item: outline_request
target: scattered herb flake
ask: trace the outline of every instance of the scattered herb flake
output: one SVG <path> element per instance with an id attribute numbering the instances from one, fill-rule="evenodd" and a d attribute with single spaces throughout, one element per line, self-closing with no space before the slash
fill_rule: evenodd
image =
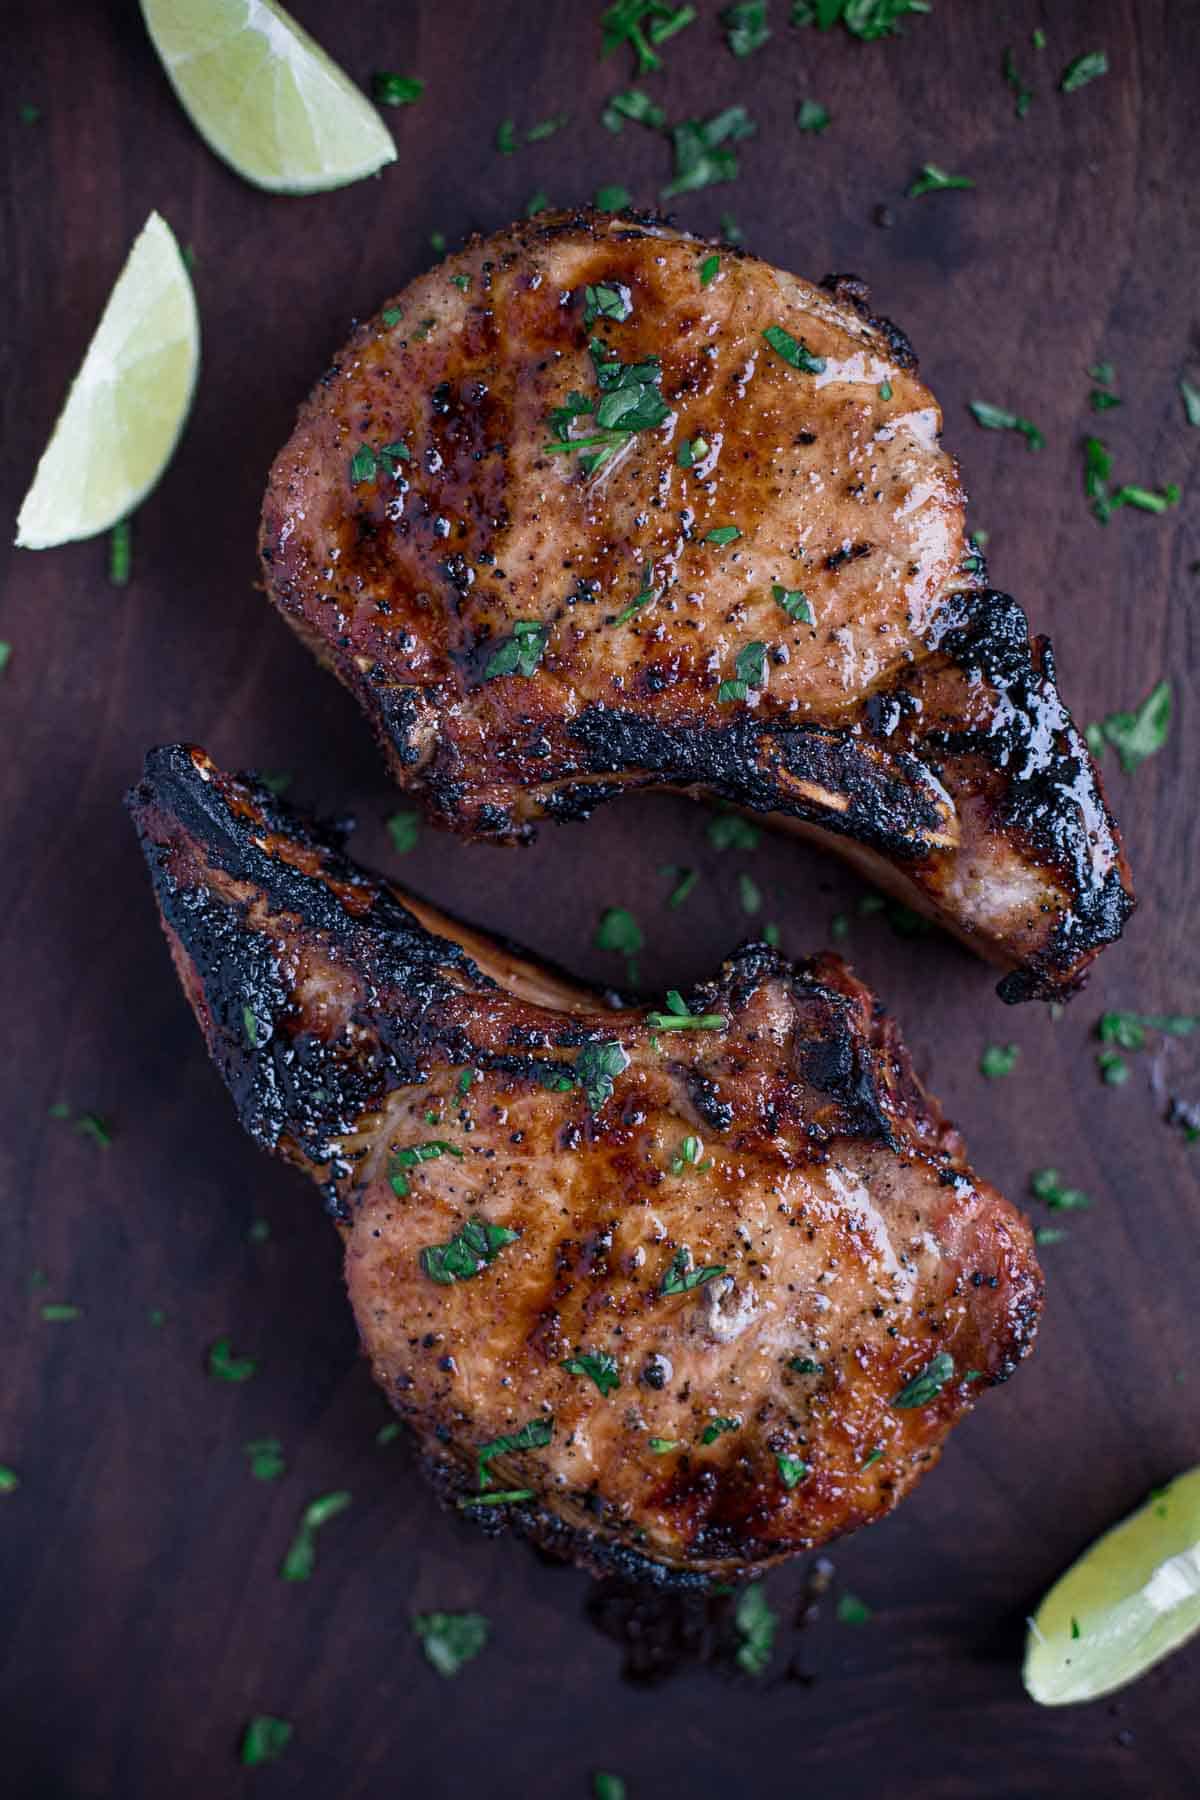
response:
<path id="1" fill-rule="evenodd" d="M 497 128 L 494 141 L 496 150 L 504 156 L 510 156 L 514 154 L 516 149 L 516 130 L 515 121 L 511 118 L 506 118 L 500 122 Z"/>
<path id="2" fill-rule="evenodd" d="M 827 109 L 820 103 L 808 98 L 800 103 L 795 116 L 795 123 L 801 132 L 822 135 L 831 125 L 831 116 Z"/>
<path id="3" fill-rule="evenodd" d="M 1032 90 L 1025 85 L 1017 69 L 1013 49 L 1005 48 L 1002 67 L 1005 82 L 1013 93 L 1015 114 L 1018 119 L 1023 119 L 1026 115 L 1034 97 Z"/>
<path id="4" fill-rule="evenodd" d="M 881 1447 L 874 1447 L 863 1460 L 861 1466 L 864 1471 L 872 1466 L 883 1458 L 884 1452 Z"/>
<path id="5" fill-rule="evenodd" d="M 584 326 L 591 326 L 598 317 L 623 323 L 633 312 L 631 291 L 625 284 L 615 282 L 584 286 L 585 301 Z"/>
<path id="6" fill-rule="evenodd" d="M 250 1472 L 255 1479 L 264 1482 L 276 1480 L 286 1472 L 286 1462 L 280 1440 L 273 1438 L 263 1438 L 246 1442 L 242 1449 L 249 1462 Z"/>
<path id="7" fill-rule="evenodd" d="M 601 915 L 593 940 L 594 947 L 627 957 L 628 980 L 636 987 L 639 979 L 636 958 L 644 946 L 644 935 L 633 914 L 624 907 L 608 907 Z"/>
<path id="8" fill-rule="evenodd" d="M 132 554 L 131 521 L 127 518 L 114 525 L 111 530 L 109 544 L 109 579 L 112 586 L 126 587 L 131 577 Z"/>
<path id="9" fill-rule="evenodd" d="M 464 1154 L 460 1148 L 444 1140 L 429 1140 L 418 1144 L 401 1148 L 393 1152 L 388 1165 L 388 1177 L 390 1185 L 398 1198 L 405 1198 L 410 1191 L 406 1170 L 440 1159 L 443 1155 L 449 1154 L 461 1160 Z M 426 1114 L 429 1123 L 437 1122 L 437 1114 Z"/>
<path id="10" fill-rule="evenodd" d="M 1081 1190 L 1069 1187 L 1062 1182 L 1059 1172 L 1053 1168 L 1046 1168 L 1034 1172 L 1030 1178 L 1030 1189 L 1033 1196 L 1044 1202 L 1051 1211 L 1089 1209 L 1092 1203 L 1089 1196 Z"/>
<path id="11" fill-rule="evenodd" d="M 444 1677 L 453 1677 L 470 1661 L 480 1654 L 488 1642 L 491 1623 L 484 1615 L 473 1612 L 452 1613 L 434 1612 L 413 1615 L 412 1628 L 421 1641 L 426 1658 L 435 1670 Z"/>
<path id="12" fill-rule="evenodd" d="M 899 1410 L 911 1410 L 923 1407 L 935 1399 L 954 1373 L 954 1360 L 948 1352 L 943 1351 L 937 1353 L 918 1374 L 905 1383 L 891 1401 L 892 1407 Z"/>
<path id="13" fill-rule="evenodd" d="M 754 879 L 747 872 L 741 871 L 738 877 L 739 896 L 743 911 L 750 915 L 755 915 L 762 909 L 762 893 Z"/>
<path id="14" fill-rule="evenodd" d="M 352 485 L 360 485 L 374 481 L 377 474 L 377 460 L 374 450 L 363 442 L 354 453 L 349 464 L 350 478 Z"/>
<path id="15" fill-rule="evenodd" d="M 1103 1081 L 1109 1086 L 1122 1086 L 1129 1080 L 1130 1071 L 1124 1057 L 1120 1051 L 1111 1048 L 1099 1051 L 1096 1056 L 1096 1067 Z"/>
<path id="16" fill-rule="evenodd" d="M 404 315 L 402 308 L 398 307 L 384 309 L 381 314 L 381 321 L 388 330 L 392 329 L 402 321 Z"/>
<path id="17" fill-rule="evenodd" d="M 710 1265 L 693 1267 L 690 1248 L 685 1245 L 677 1249 L 665 1275 L 660 1290 L 661 1295 L 670 1296 L 688 1292 L 726 1273 L 725 1265 Z"/>
<path id="18" fill-rule="evenodd" d="M 477 1506 L 493 1506 L 513 1504 L 530 1500 L 534 1497 L 533 1490 L 526 1488 L 469 1495 L 457 1501 L 458 1509 L 465 1509 Z"/>
<path id="19" fill-rule="evenodd" d="M 341 1490 L 328 1493 L 315 1499 L 305 1508 L 295 1535 L 282 1563 L 279 1572 L 282 1579 L 289 1582 L 305 1581 L 310 1578 L 316 1564 L 316 1532 L 351 1505 L 352 1495 L 347 1491 Z"/>
<path id="20" fill-rule="evenodd" d="M 20 1480 L 15 1470 L 5 1465 L 0 1465 L 0 1495 L 10 1495 L 18 1490 L 20 1484 Z"/>
<path id="21" fill-rule="evenodd" d="M 632 205 L 632 196 L 628 189 L 618 184 L 610 184 L 598 187 L 595 192 L 594 203 L 597 210 L 610 213 L 623 212 Z"/>
<path id="22" fill-rule="evenodd" d="M 793 0 L 791 23 L 794 27 L 814 26 L 826 32 L 839 23 L 853 36 L 862 41 L 872 41 L 902 33 L 901 20 L 909 15 L 929 13 L 932 9 L 930 0 Z"/>
<path id="23" fill-rule="evenodd" d="M 37 125 L 42 116 L 41 108 L 33 102 L 23 102 L 18 108 L 18 117 L 21 123 L 27 126 Z"/>
<path id="24" fill-rule="evenodd" d="M 401 1434 L 401 1427 L 399 1421 L 391 1420 L 380 1427 L 375 1436 L 375 1443 L 377 1447 L 385 1447 L 398 1440 Z"/>
<path id="25" fill-rule="evenodd" d="M 811 353 L 804 341 L 796 338 L 782 326 L 773 324 L 764 329 L 762 335 L 773 350 L 792 367 L 810 373 L 822 373 L 826 367 L 826 358 Z"/>
<path id="26" fill-rule="evenodd" d="M 82 1309 L 74 1304 L 66 1303 L 44 1303 L 40 1309 L 42 1321 L 53 1323 L 74 1322 L 82 1316 Z"/>
<path id="27" fill-rule="evenodd" d="M 1172 709 L 1172 696 L 1169 680 L 1159 681 L 1136 710 L 1114 712 L 1088 730 L 1088 744 L 1095 755 L 1107 744 L 1116 749 L 1124 772 L 1132 773 L 1149 757 L 1162 749 L 1168 739 Z"/>
<path id="28" fill-rule="evenodd" d="M 857 1626 L 869 1622 L 873 1616 L 873 1609 L 851 1592 L 843 1592 L 838 1599 L 835 1611 L 838 1622 Z"/>
<path id="29" fill-rule="evenodd" d="M 554 1421 L 552 1417 L 532 1419 L 514 1433 L 503 1434 L 483 1444 L 477 1451 L 478 1485 L 482 1490 L 491 1484 L 490 1465 L 494 1457 L 547 1447 L 553 1437 Z"/>
<path id="30" fill-rule="evenodd" d="M 569 1373 L 589 1378 L 605 1397 L 620 1386 L 619 1370 L 616 1359 L 608 1352 L 581 1352 L 576 1355 L 564 1360 L 561 1366 Z"/>
<path id="31" fill-rule="evenodd" d="M 715 1417 L 710 1421 L 701 1434 L 700 1444 L 707 1446 L 714 1442 L 721 1436 L 739 1429 L 742 1422 L 740 1417 Z"/>
<path id="32" fill-rule="evenodd" d="M 638 123 L 653 129 L 660 129 L 667 123 L 665 110 L 636 88 L 614 94 L 607 103 L 601 115 L 603 123 L 607 129 L 620 134 L 626 121 Z"/>
<path id="33" fill-rule="evenodd" d="M 229 1383 L 239 1384 L 248 1381 L 256 1374 L 259 1366 L 256 1357 L 234 1354 L 230 1338 L 224 1335 L 213 1343 L 208 1351 L 207 1372 L 211 1378 Z"/>
<path id="34" fill-rule="evenodd" d="M 11 659 L 12 649 L 11 643 L 5 640 L 0 640 L 0 674 L 6 670 Z"/>
<path id="35" fill-rule="evenodd" d="M 258 1046 L 257 1022 L 252 1008 L 247 1004 L 242 1007 L 242 1017 L 244 1036 L 249 1047 L 253 1049 Z"/>
<path id="36" fill-rule="evenodd" d="M 1019 1047 L 1013 1044 L 1003 1045 L 996 1044 L 987 1046 L 980 1059 L 979 1067 L 981 1074 L 990 1079 L 1000 1078 L 1011 1074 L 1016 1065 L 1019 1055 Z"/>
<path id="37" fill-rule="evenodd" d="M 489 1266 L 506 1246 L 519 1238 L 519 1232 L 502 1226 L 492 1224 L 474 1215 L 447 1243 L 427 1246 L 420 1251 L 420 1264 L 425 1274 L 440 1285 L 450 1285 L 457 1281 L 472 1279 Z"/>
<path id="38" fill-rule="evenodd" d="M 555 135 L 569 123 L 570 114 L 563 113 L 545 119 L 534 124 L 526 131 L 526 143 L 532 143 L 544 141 Z"/>
<path id="39" fill-rule="evenodd" d="M 699 265 L 699 282 L 702 289 L 707 288 L 716 277 L 720 269 L 720 254 L 712 253 L 704 258 Z"/>
<path id="40" fill-rule="evenodd" d="M 615 1077 L 628 1067 L 630 1058 L 618 1041 L 588 1042 L 579 1052 L 575 1062 L 575 1075 L 585 1094 L 589 1108 L 593 1113 L 598 1112 L 613 1094 Z"/>
<path id="41" fill-rule="evenodd" d="M 1040 1247 L 1051 1246 L 1066 1239 L 1069 1234 L 1065 1228 L 1045 1226 L 1038 1226 L 1034 1232 L 1034 1242 Z"/>
<path id="42" fill-rule="evenodd" d="M 1185 378 L 1181 377 L 1179 381 L 1179 390 L 1183 403 L 1186 419 L 1189 426 L 1200 428 L 1200 387 L 1191 383 Z"/>
<path id="43" fill-rule="evenodd" d="M 1015 431 L 1024 436 L 1030 451 L 1041 450 L 1045 445 L 1044 435 L 1031 421 L 1013 413 L 984 402 L 971 401 L 968 408 L 978 424 L 986 429 Z"/>
<path id="44" fill-rule="evenodd" d="M 394 850 L 399 854 L 406 854 L 415 849 L 419 840 L 421 828 L 421 815 L 415 811 L 397 811 L 386 820 L 386 829 Z"/>
<path id="45" fill-rule="evenodd" d="M 698 1029 L 703 1030 L 723 1030 L 727 1023 L 725 1015 L 716 1013 L 693 1014 L 683 1000 L 678 990 L 672 989 L 667 992 L 667 1012 L 652 1011 L 646 1014 L 646 1020 L 651 1029 L 655 1031 Z"/>
<path id="46" fill-rule="evenodd" d="M 810 625 L 815 624 L 815 618 L 811 604 L 803 590 L 785 588 L 781 583 L 773 583 L 772 588 L 773 598 L 794 621 Z"/>
<path id="47" fill-rule="evenodd" d="M 764 1588 L 761 1583 L 747 1587 L 740 1596 L 735 1611 L 735 1623 L 741 1642 L 736 1653 L 737 1666 L 752 1676 L 759 1676 L 765 1672 L 770 1662 L 779 1618 L 767 1600 Z"/>
<path id="48" fill-rule="evenodd" d="M 241 1765 L 249 1767 L 258 1766 L 278 1760 L 293 1736 L 293 1727 L 289 1721 L 270 1715 L 254 1715 L 246 1725 L 240 1748 Z"/>
<path id="49" fill-rule="evenodd" d="M 683 1139 L 679 1151 L 673 1158 L 670 1166 L 672 1174 L 678 1176 L 686 1173 L 691 1169 L 706 1171 L 712 1167 L 712 1159 L 703 1160 L 703 1144 L 700 1138 L 692 1134 Z"/>
<path id="50" fill-rule="evenodd" d="M 734 216 L 729 211 L 723 211 L 720 216 L 720 230 L 723 241 L 731 245 L 738 245 L 742 243 L 744 235 Z"/>
<path id="51" fill-rule="evenodd" d="M 679 1441 L 658 1437 L 651 1437 L 648 1442 L 648 1446 L 652 1453 L 656 1455 L 666 1454 L 679 1448 Z"/>
<path id="52" fill-rule="evenodd" d="M 757 847 L 759 839 L 759 829 L 735 813 L 721 813 L 710 821 L 706 834 L 710 843 L 719 851 L 734 849 L 746 852 L 752 851 Z"/>
<path id="53" fill-rule="evenodd" d="M 703 541 L 712 543 L 722 547 L 738 540 L 742 535 L 739 527 L 734 524 L 714 528 L 706 533 Z"/>
<path id="54" fill-rule="evenodd" d="M 780 1453 L 776 1458 L 777 1467 L 784 1486 L 790 1491 L 806 1478 L 810 1471 L 809 1465 L 799 1458 Z"/>
<path id="55" fill-rule="evenodd" d="M 607 56 L 627 41 L 635 55 L 635 72 L 639 75 L 658 70 L 663 64 L 655 49 L 695 20 L 696 8 L 689 4 L 673 6 L 666 0 L 614 0 L 601 16 L 602 56 Z"/>
<path id="56" fill-rule="evenodd" d="M 706 120 L 686 119 L 670 128 L 674 158 L 674 179 L 660 191 L 664 200 L 735 179 L 739 172 L 738 158 L 729 145 L 755 135 L 757 128 L 743 105 L 736 104 Z"/>
<path id="57" fill-rule="evenodd" d="M 517 674 L 525 678 L 531 677 L 541 660 L 548 640 L 548 627 L 535 621 L 518 620 L 514 622 L 512 635 L 494 650 L 483 671 L 484 680 Z"/>
<path id="58" fill-rule="evenodd" d="M 691 893 L 699 879 L 699 871 L 689 868 L 671 869 L 672 876 L 678 877 L 667 901 L 668 907 L 674 910 L 682 906 Z"/>
<path id="59" fill-rule="evenodd" d="M 917 176 L 907 190 L 907 197 L 914 198 L 933 192 L 960 189 L 973 189 L 975 185 L 974 179 L 964 176 L 949 174 L 938 166 L 927 162 L 921 168 Z"/>
<path id="60" fill-rule="evenodd" d="M 1073 93 L 1109 71 L 1108 58 L 1103 50 L 1083 54 L 1073 60 L 1064 70 L 1059 82 L 1060 90 L 1066 94 Z"/>
<path id="61" fill-rule="evenodd" d="M 761 641 L 755 640 L 744 646 L 735 657 L 735 677 L 724 680 L 718 685 L 717 698 L 719 703 L 740 702 L 746 699 L 751 689 L 759 689 L 764 685 L 766 674 L 766 645 Z"/>
<path id="62" fill-rule="evenodd" d="M 736 58 L 745 58 L 765 45 L 772 34 L 767 22 L 767 0 L 741 0 L 736 4 L 730 5 L 720 15 L 720 21 L 724 29 L 727 46 Z"/>
<path id="63" fill-rule="evenodd" d="M 593 1774 L 593 1800 L 626 1800 L 627 1789 L 624 1779 L 612 1773 L 598 1771 Z"/>
<path id="64" fill-rule="evenodd" d="M 395 106 L 412 105 L 422 97 L 425 84 L 422 78 L 408 77 L 389 71 L 376 71 L 372 77 L 372 95 L 377 104 Z"/>

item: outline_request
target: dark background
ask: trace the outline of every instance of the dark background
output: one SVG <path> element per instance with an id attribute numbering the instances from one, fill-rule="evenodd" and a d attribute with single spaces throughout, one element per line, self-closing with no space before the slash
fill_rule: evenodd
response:
<path id="1" fill-rule="evenodd" d="M 999 1004 L 989 972 L 941 937 L 900 941 L 879 918 L 852 918 L 848 954 L 904 1021 L 920 1069 L 965 1129 L 977 1168 L 1020 1199 L 1033 1169 L 1052 1163 L 1094 1200 L 1044 1252 L 1049 1301 L 1036 1357 L 956 1434 L 942 1468 L 892 1520 L 832 1550 L 837 1576 L 814 1621 L 795 1631 L 804 1562 L 768 1580 L 784 1622 L 771 1675 L 756 1683 L 693 1656 L 649 1690 L 621 1679 L 626 1652 L 587 1615 L 594 1584 L 440 1512 L 402 1443 L 374 1445 L 386 1411 L 358 1359 L 333 1236 L 310 1189 L 243 1139 L 172 976 L 121 797 L 150 743 L 189 737 L 225 763 L 293 771 L 293 795 L 360 818 L 355 848 L 422 892 L 596 980 L 620 979 L 620 960 L 590 945 L 601 907 L 629 905 L 647 930 L 643 970 L 656 989 L 705 976 L 746 929 L 736 876 L 748 868 L 795 954 L 820 946 L 862 887 L 818 854 L 766 836 L 752 856 L 712 849 L 704 810 L 680 800 L 628 801 L 521 852 L 465 847 L 430 832 L 401 860 L 382 828 L 396 802 L 353 706 L 255 592 L 254 531 L 264 475 L 301 398 L 351 324 L 431 261 L 430 234 L 503 227 L 539 188 L 566 203 L 618 181 L 649 205 L 670 172 L 666 141 L 634 125 L 614 137 L 598 121 L 603 100 L 632 81 L 629 52 L 599 60 L 599 4 L 298 2 L 296 12 L 357 80 L 384 66 L 426 78 L 422 103 L 388 115 L 400 157 L 381 177 L 324 197 L 275 199 L 246 186 L 209 153 L 175 103 L 131 3 L 4 6 L 4 306 L 0 314 L 1 514 L 11 520 L 131 238 L 156 206 L 195 253 L 204 363 L 194 414 L 167 476 L 136 518 L 130 587 L 108 586 L 103 542 L 6 558 L 0 629 L 14 653 L 0 684 L 3 1269 L 0 1275 L 0 1456 L 23 1482 L 0 1506 L 0 1720 L 5 1791 L 16 1796 L 483 1796 L 586 1796 L 594 1768 L 624 1773 L 632 1800 L 678 1796 L 1157 1796 L 1197 1791 L 1196 1645 L 1111 1703 L 1040 1711 L 1019 1680 L 1024 1614 L 1085 1543 L 1197 1456 L 1197 1148 L 1163 1119 L 1169 1092 L 1200 1100 L 1200 1059 L 1177 1041 L 1135 1059 L 1125 1088 L 1099 1083 L 1091 1034 L 1102 1008 L 1197 1011 L 1195 724 L 1190 678 L 1200 614 L 1200 432 L 1186 426 L 1176 379 L 1200 380 L 1200 7 L 1180 0 L 998 6 L 947 0 L 886 44 L 786 28 L 787 0 L 773 0 L 773 42 L 745 62 L 725 50 L 711 0 L 643 84 L 675 119 L 744 100 L 760 125 L 737 182 L 678 202 L 682 222 L 706 230 L 731 210 L 754 251 L 809 276 L 853 269 L 915 340 L 989 541 L 992 574 L 1055 639 L 1065 694 L 1083 720 L 1135 703 L 1165 673 L 1177 704 L 1169 745 L 1129 778 L 1107 764 L 1142 909 L 1064 1017 Z M 1162 519 L 1124 510 L 1103 530 L 1087 513 L 1079 476 L 1091 363 L 1112 359 L 1124 406 L 1098 420 L 1121 480 L 1182 485 L 1183 505 Z M 477 1607 L 493 1619 L 493 1645 L 451 1685 L 424 1663 L 410 1612 Z M 304 1502 L 343 1485 L 355 1502 L 325 1533 L 309 1585 L 283 1585 L 275 1571 Z M 293 1720 L 293 1746 L 274 1767 L 242 1773 L 235 1747 L 256 1710 Z M 972 397 L 1031 414 L 1047 434 L 1044 452 L 972 424 Z M 229 1387 L 205 1375 L 205 1348 L 223 1332 L 262 1360 L 255 1380 Z M 566 109 L 571 127 L 506 159 L 492 145 L 502 116 L 524 126 Z M 290 1468 L 273 1486 L 250 1479 L 241 1445 L 265 1434 L 282 1438 Z M 924 160 L 976 178 L 974 192 L 902 197 Z M 1056 91 L 1066 62 L 1104 47 L 1113 72 L 1071 97 Z M 113 1120 L 107 1151 L 47 1113 L 60 1099 Z M 1009 43 L 1037 96 L 1022 123 L 999 71 Z M 976 1070 L 988 1042 L 1020 1044 L 1016 1073 L 989 1083 Z M 668 912 L 666 862 L 703 872 L 685 908 Z M 848 1589 L 875 1609 L 867 1625 L 838 1624 L 831 1601 Z M 834 115 L 819 140 L 792 124 L 804 96 Z M 44 1299 L 81 1306 L 76 1323 L 43 1323 Z M 652 1630 L 696 1634 L 700 1620 L 666 1613 Z"/>

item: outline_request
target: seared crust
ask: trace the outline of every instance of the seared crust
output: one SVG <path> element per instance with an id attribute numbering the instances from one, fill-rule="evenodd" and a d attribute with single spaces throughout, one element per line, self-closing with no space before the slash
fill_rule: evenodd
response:
<path id="1" fill-rule="evenodd" d="M 961 1143 L 919 1084 L 893 1025 L 837 957 L 791 966 L 765 944 L 745 945 L 687 1003 L 724 1023 L 672 1032 L 639 1010 L 609 1011 L 596 996 L 446 918 L 348 861 L 337 843 L 249 779 L 222 775 L 198 749 L 155 750 L 130 801 L 179 975 L 248 1131 L 318 1180 L 345 1241 L 347 1285 L 372 1369 L 396 1411 L 414 1427 L 437 1485 L 484 1521 L 506 1520 L 597 1570 L 666 1570 L 677 1579 L 736 1575 L 883 1516 L 937 1458 L 946 1434 L 984 1387 L 1008 1377 L 1032 1344 L 1042 1289 L 1027 1222 L 967 1166 Z M 515 1234 L 470 1279 L 432 1280 L 420 1251 L 450 1242 L 473 1219 Z M 478 1448 L 533 1421 L 552 1425 L 547 1442 L 493 1459 L 482 1487 Z M 896 1408 L 896 1393 L 943 1351 L 953 1372 L 924 1405 Z M 589 1045 L 619 1046 L 608 1094 L 582 1082 Z M 608 1357 L 618 1385 L 608 1392 L 565 1363 L 582 1355 Z M 487 1492 L 528 1489 L 529 1501 L 491 1508 Z M 396 1152 L 438 1143 L 431 1159 L 395 1164 Z M 718 1271 L 690 1286 L 670 1272 Z"/>
<path id="2" fill-rule="evenodd" d="M 670 787 L 715 794 L 837 848 L 1006 970 L 1004 998 L 1059 997 L 1076 987 L 1099 946 L 1118 935 L 1133 903 L 1122 848 L 1086 746 L 1060 701 L 1046 641 L 1031 642 L 1022 609 L 986 586 L 982 558 L 967 548 L 958 469 L 938 444 L 942 417 L 902 332 L 871 314 L 863 283 L 838 275 L 819 288 L 724 246 L 717 275 L 701 287 L 699 265 L 713 247 L 657 223 L 582 212 L 539 217 L 449 258 L 360 327 L 315 390 L 270 475 L 259 540 L 269 595 L 314 651 L 361 699 L 398 782 L 422 792 L 431 818 L 460 833 L 507 842 L 529 837 L 538 818 L 575 819 L 629 787 Z M 572 392 L 596 402 L 593 340 L 626 365 L 660 358 L 664 423 L 638 431 L 591 475 L 548 421 Z M 533 672 L 486 673 L 519 624 L 542 627 L 545 647 Z M 628 317 L 585 319 L 587 288 L 603 283 L 625 295 Z M 764 646 L 762 684 L 730 697 L 739 649 Z M 776 325 L 804 344 L 811 367 L 795 367 L 763 338 Z M 781 607 L 774 589 L 805 594 L 812 622 Z M 351 460 L 361 445 L 376 457 L 375 475 L 354 480 Z M 586 436 L 591 419 L 557 428 Z"/>

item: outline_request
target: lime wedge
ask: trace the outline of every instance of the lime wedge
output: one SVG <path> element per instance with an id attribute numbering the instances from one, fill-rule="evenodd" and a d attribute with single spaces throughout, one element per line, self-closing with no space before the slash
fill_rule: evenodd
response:
<path id="1" fill-rule="evenodd" d="M 1029 1625 L 1023 1681 L 1033 1700 L 1050 1705 L 1094 1700 L 1130 1683 L 1200 1629 L 1200 1470 L 1199 1466 L 1179 1476 L 1140 1509 L 1095 1542 L 1052 1588 Z"/>
<path id="2" fill-rule="evenodd" d="M 379 114 L 338 67 L 275 0 L 140 0 L 151 39 L 182 105 L 207 144 L 249 182 L 274 192 L 304 194 L 340 187 L 372 173 L 396 158 L 395 145 Z"/>
<path id="3" fill-rule="evenodd" d="M 129 252 L 21 508 L 15 542 L 26 549 L 43 549 L 101 533 L 132 512 L 161 477 L 187 418 L 199 362 L 199 323 L 191 282 L 171 228 L 153 212 Z"/>

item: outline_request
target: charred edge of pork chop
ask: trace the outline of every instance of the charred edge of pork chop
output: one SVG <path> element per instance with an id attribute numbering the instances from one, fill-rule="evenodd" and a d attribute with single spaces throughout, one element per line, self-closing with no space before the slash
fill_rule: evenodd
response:
<path id="1" fill-rule="evenodd" d="M 244 1123 L 257 1140 L 303 1166 L 323 1187 L 330 1209 L 348 1231 L 354 1217 L 355 1165 L 330 1147 L 397 1087 L 420 1081 L 438 1064 L 467 1064 L 546 1089 L 545 1075 L 563 1063 L 536 1051 L 612 1037 L 612 1017 L 582 989 L 563 986 L 464 928 L 461 942 L 451 922 L 348 862 L 336 834 L 308 824 L 252 779 L 222 775 L 198 750 L 176 747 L 153 752 L 130 800 L 180 976 Z M 690 997 L 693 1010 L 722 1010 L 736 1026 L 763 984 L 785 983 L 793 998 L 790 1074 L 808 1094 L 803 1116 L 816 1160 L 839 1141 L 880 1146 L 925 1164 L 948 1189 L 970 1178 L 960 1141 L 918 1082 L 892 1021 L 835 956 L 794 967 L 762 944 L 746 946 Z M 751 1467 L 723 1471 L 714 1497 L 711 1471 L 696 1469 L 672 1490 L 672 1504 L 699 1517 L 679 1561 L 645 1555 L 598 1491 L 583 1490 L 508 1508 L 503 1522 L 477 1500 L 464 1459 L 443 1447 L 436 1406 L 411 1420 L 434 1486 L 489 1529 L 508 1524 L 553 1555 L 568 1557 L 596 1571 L 684 1586 L 761 1567 L 889 1512 L 937 1458 L 941 1439 L 971 1399 L 962 1388 L 893 1475 L 882 1507 L 846 1501 L 811 1539 L 771 1534 L 771 1508 Z M 973 1184 L 989 1215 L 997 1274 L 969 1277 L 982 1294 L 967 1341 L 979 1331 L 977 1362 L 991 1384 L 1008 1378 L 1031 1345 L 1042 1294 L 1024 1223 L 995 1196 Z M 320 968 L 355 971 L 361 999 L 331 1038 L 307 978 Z M 732 1110 L 697 1068 L 689 1084 L 689 1102 L 716 1131 L 729 1132 Z M 508 1007 L 502 1036 L 481 1043 L 488 1000 Z M 626 1042 L 647 1029 L 640 1015 L 624 1014 L 619 1027 Z M 707 1053 L 708 1045 L 686 1045 L 689 1056 Z"/>

